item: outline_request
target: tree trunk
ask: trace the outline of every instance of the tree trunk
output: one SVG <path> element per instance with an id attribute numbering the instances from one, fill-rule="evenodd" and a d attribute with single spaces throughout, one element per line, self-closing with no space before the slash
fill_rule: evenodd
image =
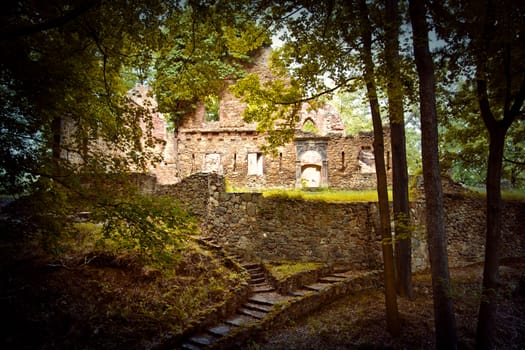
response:
<path id="1" fill-rule="evenodd" d="M 489 129 L 490 138 L 488 164 L 486 183 L 486 224 L 487 228 L 486 235 L 484 268 L 481 299 L 480 303 L 476 339 L 476 349 L 495 349 L 495 343 L 496 318 L 497 304 L 497 296 L 499 276 L 499 245 L 501 234 L 501 198 L 500 185 L 504 145 L 506 129 L 498 125 L 493 128 Z"/>
<path id="2" fill-rule="evenodd" d="M 395 286 L 395 276 L 392 238 L 390 228 L 390 220 L 387 185 L 387 178 L 385 166 L 383 131 L 377 94 L 374 76 L 374 69 L 371 46 L 372 46 L 371 29 L 366 1 L 359 0 L 360 22 L 360 26 L 363 45 L 362 52 L 362 58 L 365 66 L 364 75 L 372 116 L 374 133 L 374 152 L 376 171 L 378 199 L 380 220 L 380 227 L 382 239 L 382 250 L 384 265 L 384 273 L 385 295 L 387 326 L 391 335 L 398 336 L 400 332 L 400 327 L 396 293 Z"/>
<path id="3" fill-rule="evenodd" d="M 477 79 L 477 92 L 481 115 L 489 134 L 489 152 L 486 182 L 486 233 L 485 256 L 482 288 L 476 337 L 476 349 L 495 349 L 497 300 L 499 275 L 499 248 L 501 236 L 501 218 L 502 204 L 500 183 L 501 179 L 505 137 L 508 130 L 516 117 L 520 114 L 525 98 L 525 76 L 515 97 L 512 107 L 508 105 L 501 120 L 496 120 L 491 110 L 487 93 L 487 83 L 484 76 L 484 66 L 488 64 L 486 56 L 480 55 L 477 61 L 478 66 Z"/>
<path id="4" fill-rule="evenodd" d="M 423 178 L 426 202 L 426 226 L 431 268 L 437 349 L 457 349 L 456 323 L 450 289 L 450 277 L 449 273 L 444 220 L 443 196 L 442 192 L 438 152 L 437 116 L 435 98 L 434 68 L 428 45 L 428 30 L 426 20 L 426 12 L 424 2 L 417 0 L 409 0 L 409 12 L 412 25 L 414 53 L 419 80 L 420 107 L 421 117 Z"/>
<path id="5" fill-rule="evenodd" d="M 395 250 L 396 272 L 396 284 L 399 295 L 411 299 L 412 297 L 411 260 L 411 238 L 408 187 L 408 175 L 406 155 L 406 144 L 403 109 L 403 91 L 399 61 L 399 32 L 400 20 L 398 4 L 398 0 L 386 0 L 385 5 L 385 58 L 387 70 L 387 88 L 392 154 L 393 196 L 393 207 L 395 227 Z"/>

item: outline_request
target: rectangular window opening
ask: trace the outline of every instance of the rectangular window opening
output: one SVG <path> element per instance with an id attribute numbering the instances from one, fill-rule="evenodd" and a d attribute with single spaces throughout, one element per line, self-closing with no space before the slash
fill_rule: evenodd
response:
<path id="1" fill-rule="evenodd" d="M 263 173 L 263 154 L 259 152 L 255 152 L 251 153 L 248 153 L 248 171 L 247 175 L 262 175 Z"/>

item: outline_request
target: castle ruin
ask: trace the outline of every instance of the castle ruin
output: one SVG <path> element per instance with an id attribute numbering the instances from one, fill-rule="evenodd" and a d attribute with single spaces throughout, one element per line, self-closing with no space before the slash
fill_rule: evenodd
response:
<path id="1" fill-rule="evenodd" d="M 157 177 L 157 181 L 164 184 L 175 183 L 196 172 L 214 172 L 224 176 L 229 184 L 235 188 L 259 189 L 264 188 L 309 188 L 366 189 L 375 188 L 376 184 L 372 133 L 360 133 L 356 135 L 346 135 L 343 122 L 337 110 L 328 104 L 313 111 L 306 103 L 301 110 L 293 141 L 279 148 L 274 156 L 262 153 L 262 147 L 266 142 L 267 136 L 258 132 L 254 123 L 246 123 L 241 116 L 246 106 L 225 87 L 217 102 L 217 110 L 208 111 L 204 102 L 199 102 L 194 113 L 187 115 L 173 133 L 166 133 L 166 123 L 161 113 L 155 113 L 153 120 L 154 135 L 161 136 L 165 144 L 162 150 L 165 161 L 150 170 Z M 248 73 L 259 73 L 261 80 L 272 79 L 268 67 L 269 50 L 261 50 L 246 69 Z M 391 178 L 390 142 L 388 133 L 385 137 L 385 154 L 388 174 Z M 142 87 L 142 96 L 146 89 Z M 230 80 L 229 85 L 235 82 Z"/>

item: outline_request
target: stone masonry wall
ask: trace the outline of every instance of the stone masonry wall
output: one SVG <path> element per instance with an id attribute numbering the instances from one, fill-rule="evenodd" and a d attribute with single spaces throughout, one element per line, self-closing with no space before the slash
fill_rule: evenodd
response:
<path id="1" fill-rule="evenodd" d="M 269 198 L 265 198 L 259 193 L 225 193 L 224 178 L 212 173 L 200 173 L 187 178 L 184 182 L 175 186 L 160 186 L 156 191 L 169 194 L 189 205 L 191 210 L 198 215 L 201 220 L 205 234 L 213 237 L 227 250 L 252 260 L 278 259 L 340 263 L 350 264 L 359 269 L 377 269 L 382 267 L 380 236 L 376 229 L 378 218 L 376 203 L 330 203 Z M 447 194 L 445 200 L 449 262 L 451 266 L 461 266 L 483 260 L 485 228 L 484 199 Z M 503 212 L 503 228 L 501 251 L 501 258 L 525 256 L 525 231 L 520 223 L 525 222 L 525 203 L 511 202 L 505 204 Z M 413 267 L 414 271 L 429 268 L 428 256 L 424 233 L 424 202 L 419 201 L 411 203 L 411 211 L 416 229 L 413 241 Z"/>

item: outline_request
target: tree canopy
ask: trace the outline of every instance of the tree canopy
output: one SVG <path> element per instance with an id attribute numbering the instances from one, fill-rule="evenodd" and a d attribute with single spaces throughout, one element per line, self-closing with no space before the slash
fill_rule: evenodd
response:
<path id="1" fill-rule="evenodd" d="M 160 108 L 174 123 L 192 107 L 196 100 L 219 92 L 226 78 L 239 77 L 243 63 L 248 61 L 252 51 L 268 42 L 267 32 L 244 11 L 251 2 L 194 2 L 79 0 L 64 2 L 7 1 L 1 4 L 0 47 L 4 53 L 0 61 L 0 92 L 3 104 L 0 113 L 0 189 L 3 194 L 32 195 L 20 205 L 28 216 L 26 221 L 38 225 L 49 237 L 64 232 L 68 216 L 79 210 L 89 210 L 96 219 L 105 222 L 105 234 L 116 242 L 137 242 L 130 249 L 138 249 L 145 257 L 170 245 L 195 228 L 189 218 L 171 201 L 140 196 L 140 189 L 129 182 L 131 172 L 144 172 L 148 165 L 160 161 L 154 151 L 157 140 L 151 135 L 153 105 L 136 103 L 136 84 L 148 84 L 157 98 Z"/>

